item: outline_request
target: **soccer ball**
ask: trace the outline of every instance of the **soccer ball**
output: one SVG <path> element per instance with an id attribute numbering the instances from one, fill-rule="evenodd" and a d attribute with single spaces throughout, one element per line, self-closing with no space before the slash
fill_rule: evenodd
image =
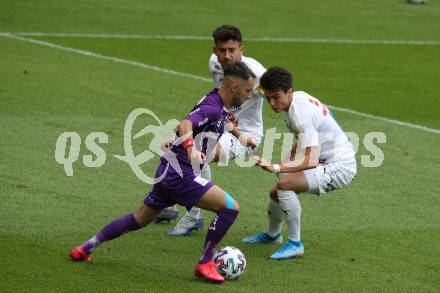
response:
<path id="1" fill-rule="evenodd" d="M 226 246 L 216 251 L 213 257 L 213 260 L 216 266 L 219 273 L 226 279 L 230 280 L 235 279 L 239 277 L 244 273 L 246 266 L 246 260 L 243 253 L 238 249 L 234 247 L 230 246 Z"/>

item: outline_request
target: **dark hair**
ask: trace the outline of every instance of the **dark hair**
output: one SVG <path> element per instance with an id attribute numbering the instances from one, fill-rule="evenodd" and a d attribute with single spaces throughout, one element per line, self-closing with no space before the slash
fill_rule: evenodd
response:
<path id="1" fill-rule="evenodd" d="M 262 88 L 271 91 L 281 89 L 286 93 L 291 87 L 293 90 L 293 82 L 292 75 L 287 69 L 277 66 L 275 66 L 268 69 L 262 76 L 260 80 L 260 84 Z"/>
<path id="2" fill-rule="evenodd" d="M 232 40 L 237 41 L 241 43 L 242 41 L 242 36 L 240 31 L 237 27 L 229 25 L 222 25 L 214 30 L 212 35 L 214 39 L 214 43 L 217 44 L 217 42 L 226 42 L 230 40 Z"/>
<path id="3" fill-rule="evenodd" d="M 253 73 L 245 63 L 241 62 L 237 62 L 229 65 L 225 65 L 223 69 L 224 71 L 224 77 L 230 76 L 239 78 L 244 81 L 246 81 L 250 78 L 256 78 L 255 74 Z"/>

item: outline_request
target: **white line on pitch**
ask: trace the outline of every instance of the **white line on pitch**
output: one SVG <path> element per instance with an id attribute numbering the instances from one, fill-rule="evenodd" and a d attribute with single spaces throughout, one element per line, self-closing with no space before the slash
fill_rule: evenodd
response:
<path id="1" fill-rule="evenodd" d="M 127 64 L 145 69 L 178 76 L 209 82 L 213 80 L 195 75 L 172 70 L 150 65 L 134 61 L 131 61 L 115 57 L 107 56 L 92 52 L 59 45 L 44 41 L 12 35 L 0 35 L 6 37 L 14 39 L 44 46 L 78 54 L 104 60 L 112 61 L 118 63 Z M 420 125 L 402 121 L 387 118 L 366 113 L 356 111 L 349 109 L 329 105 L 329 107 L 338 111 L 349 113 L 355 115 L 377 120 L 383 121 L 387 123 L 398 125 L 421 130 L 432 133 L 440 134 L 440 129 L 435 129 Z"/>
<path id="2" fill-rule="evenodd" d="M 402 121 L 379 116 L 371 114 L 360 112 L 353 110 L 336 106 L 329 105 L 329 108 L 333 109 L 337 111 L 349 113 L 359 116 L 382 121 L 392 124 L 418 129 L 428 132 L 434 133 L 436 134 L 440 134 L 440 129 L 435 129 L 420 125 Z"/>
<path id="3" fill-rule="evenodd" d="M 178 76 L 187 77 L 198 80 L 211 82 L 210 79 L 191 74 L 185 73 L 163 68 L 142 63 L 104 55 L 92 52 L 59 45 L 52 43 L 44 41 L 12 35 L 3 35 L 6 37 L 36 44 L 48 47 L 79 54 L 99 59 L 107 60 L 119 63 L 127 64 L 145 69 Z"/>
<path id="4" fill-rule="evenodd" d="M 436 40 L 380 40 L 342 39 L 320 38 L 288 38 L 266 37 L 248 37 L 245 41 L 266 42 L 280 42 L 303 43 L 325 43 L 348 44 L 368 44 L 391 45 L 440 45 L 440 41 Z M 124 39 L 148 39 L 171 40 L 212 40 L 212 37 L 202 36 L 168 35 L 146 35 L 132 34 L 134 35 L 126 34 L 107 34 L 85 33 L 60 33 L 38 32 L 1 32 L 0 36 L 11 35 L 42 37 L 46 36 L 49 37 L 65 37 L 88 38 Z"/>

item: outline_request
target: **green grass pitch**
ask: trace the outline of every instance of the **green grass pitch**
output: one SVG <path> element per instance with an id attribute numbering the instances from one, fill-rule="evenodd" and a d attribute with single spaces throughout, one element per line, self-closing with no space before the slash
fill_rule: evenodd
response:
<path id="1" fill-rule="evenodd" d="M 437 129 L 435 133 L 344 112 L 333 111 L 344 130 L 357 133 L 361 139 L 369 132 L 386 133 L 386 144 L 377 144 L 386 156 L 380 168 L 366 168 L 361 165 L 361 156 L 370 154 L 361 143 L 358 152 L 358 178 L 347 188 L 319 198 L 302 194 L 302 237 L 305 247 L 305 258 L 279 262 L 268 259 L 277 246 L 255 246 L 239 243 L 245 236 L 265 229 L 267 195 L 275 179 L 258 168 L 240 169 L 232 162 L 228 168 L 213 166 L 213 181 L 234 196 L 242 206 L 240 216 L 221 244 L 238 246 L 246 256 L 249 266 L 241 279 L 216 286 L 194 278 L 192 271 L 202 249 L 206 228 L 188 237 L 170 239 L 165 234 L 174 224 L 153 225 L 103 245 L 95 252 L 93 264 L 73 263 L 67 257 L 69 249 L 85 240 L 114 218 L 132 211 L 151 188 L 138 180 L 127 165 L 112 156 L 123 154 L 123 127 L 128 114 L 137 107 L 153 110 L 164 121 L 182 118 L 199 98 L 211 89 L 211 82 L 174 75 L 49 47 L 0 35 L 0 291 L 80 292 L 85 291 L 114 292 L 129 291 L 164 292 L 310 292 L 373 291 L 396 292 L 434 292 L 440 290 L 440 202 L 438 180 L 440 173 L 440 101 L 440 32 L 439 27 L 440 1 L 431 0 L 425 5 L 410 5 L 401 0 L 379 1 L 322 0 L 312 1 L 220 1 L 209 4 L 205 1 L 24 1 L 2 0 L 0 4 L 0 32 L 93 33 L 100 34 L 209 36 L 216 26 L 226 23 L 238 25 L 244 34 L 246 55 L 255 58 L 266 66 L 281 65 L 293 70 L 296 89 L 306 91 L 328 104 L 374 115 Z M 212 40 L 132 39 L 24 36 L 31 39 L 208 78 L 207 62 L 212 46 Z M 56 138 L 65 131 L 78 131 L 82 140 L 80 158 L 73 166 L 74 175 L 68 178 L 54 156 Z M 85 137 L 94 130 L 107 133 L 110 141 L 102 146 L 108 156 L 101 168 L 85 168 L 81 157 L 90 153 L 84 146 Z M 266 129 L 276 126 L 280 132 L 286 131 L 282 115 L 275 115 L 265 104 L 264 121 Z M 338 43 L 333 40 L 418 40 L 425 44 Z M 278 42 L 245 40 L 258 37 L 326 39 L 330 42 Z M 144 167 L 151 176 L 157 164 L 157 158 Z M 149 140 L 135 142 L 138 153 Z M 275 149 L 276 158 L 281 150 L 278 145 Z M 205 212 L 208 221 L 213 217 Z"/>

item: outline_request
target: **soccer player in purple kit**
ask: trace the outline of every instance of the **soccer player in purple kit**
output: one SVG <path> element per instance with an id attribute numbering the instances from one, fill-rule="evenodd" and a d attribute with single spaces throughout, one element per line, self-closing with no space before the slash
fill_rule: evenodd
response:
<path id="1" fill-rule="evenodd" d="M 177 203 L 189 209 L 194 206 L 217 213 L 208 230 L 201 258 L 195 268 L 195 275 L 217 283 L 223 282 L 224 278 L 218 273 L 212 260 L 215 246 L 219 243 L 235 220 L 239 212 L 239 205 L 228 193 L 204 178 L 200 177 L 200 165 L 205 164 L 205 157 L 213 151 L 205 140 L 200 141 L 201 145 L 195 143 L 194 137 L 207 133 L 222 134 L 228 117 L 228 110 L 233 107 L 240 106 L 252 93 L 256 79 L 254 74 L 243 62 L 239 62 L 224 67 L 224 83 L 219 89 L 215 89 L 204 97 L 199 102 L 179 125 L 174 143 L 170 150 L 177 158 L 183 177 L 179 175 L 176 166 L 169 167 L 165 156 L 161 156 L 161 161 L 156 171 L 155 178 L 159 178 L 166 172 L 165 176 L 157 183 L 153 187 L 149 194 L 134 212 L 116 219 L 101 230 L 89 240 L 71 250 L 69 256 L 76 261 L 91 261 L 91 252 L 102 243 L 118 237 L 127 232 L 137 230 L 147 225 L 157 218 L 162 210 Z M 215 144 L 211 144 L 211 148 L 215 148 Z"/>
<path id="2" fill-rule="evenodd" d="M 257 60 L 243 55 L 244 51 L 244 47 L 242 43 L 242 35 L 239 28 L 231 25 L 223 25 L 216 28 L 212 34 L 214 43 L 213 52 L 209 60 L 208 67 L 213 80 L 214 87 L 218 88 L 222 85 L 223 79 L 223 66 L 241 61 L 245 63 L 256 76 L 256 83 L 251 97 L 238 109 L 232 109 L 232 113 L 236 119 L 237 124 L 233 131 L 225 132 L 219 140 L 216 149 L 216 160 L 226 165 L 228 160 L 233 160 L 237 158 L 242 158 L 253 153 L 259 145 L 262 140 L 263 134 L 263 122 L 262 113 L 264 98 L 261 93 L 257 90 L 260 78 L 266 70 Z M 199 230 L 204 224 L 203 216 L 199 208 L 194 207 L 186 213 L 172 229 L 168 231 L 167 235 L 172 236 L 181 236 L 190 234 L 193 231 Z M 156 221 L 170 221 L 179 216 L 179 210 L 175 207 L 164 209 Z M 205 165 L 201 173 L 201 177 L 211 181 L 211 171 L 209 165 Z"/>

